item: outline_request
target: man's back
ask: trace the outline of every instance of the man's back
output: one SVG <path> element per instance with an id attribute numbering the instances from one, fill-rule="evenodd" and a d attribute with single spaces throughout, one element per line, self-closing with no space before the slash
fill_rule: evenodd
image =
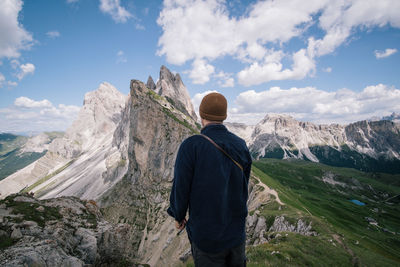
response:
<path id="1" fill-rule="evenodd" d="M 222 124 L 211 124 L 204 127 L 201 133 L 209 137 L 231 156 L 234 160 L 243 166 L 243 171 L 228 157 L 221 152 L 207 139 L 199 135 L 191 136 L 183 142 L 179 150 L 175 165 L 174 183 L 171 194 L 171 206 L 167 212 L 179 222 L 185 218 L 187 208 L 189 208 L 189 220 L 187 224 L 187 229 L 189 237 L 194 244 L 203 251 L 211 253 L 216 253 L 239 245 L 245 241 L 245 220 L 247 213 L 248 183 L 251 165 L 251 158 L 247 146 L 243 140 L 227 130 Z"/>

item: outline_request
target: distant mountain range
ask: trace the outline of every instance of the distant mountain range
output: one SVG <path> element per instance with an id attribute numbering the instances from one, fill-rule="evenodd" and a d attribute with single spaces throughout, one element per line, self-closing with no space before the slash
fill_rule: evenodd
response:
<path id="1" fill-rule="evenodd" d="M 6 133 L 0 133 L 0 181 L 6 177 L 30 164 L 35 161 L 41 157 L 47 152 L 49 144 L 57 137 L 60 137 L 64 134 L 60 132 L 45 132 L 30 138 L 24 136 Z"/>
<path id="2" fill-rule="evenodd" d="M 368 121 L 360 121 L 343 126 L 338 124 L 318 125 L 308 122 L 300 122 L 289 116 L 278 114 L 267 114 L 257 125 L 252 126 L 236 123 L 226 123 L 227 127 L 233 132 L 245 139 L 254 158 L 277 158 L 281 159 L 296 158 L 335 166 L 356 168 L 363 171 L 400 173 L 400 124 L 390 120 Z M 397 116 L 393 115 L 389 118 L 395 120 Z"/>

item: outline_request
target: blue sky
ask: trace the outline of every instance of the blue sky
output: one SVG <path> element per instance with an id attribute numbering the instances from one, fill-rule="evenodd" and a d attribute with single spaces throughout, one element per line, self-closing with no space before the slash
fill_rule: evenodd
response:
<path id="1" fill-rule="evenodd" d="M 128 94 L 130 78 L 146 81 L 149 74 L 157 80 L 160 66 L 165 64 L 171 71 L 179 72 L 190 93 L 196 109 L 203 95 L 212 90 L 222 92 L 229 101 L 229 120 L 250 123 L 255 123 L 268 113 L 287 113 L 300 120 L 318 123 L 347 123 L 376 116 L 381 117 L 400 110 L 399 70 L 400 66 L 400 0 L 307 1 L 293 0 L 263 1 L 179 0 L 153 1 L 118 0 L 78 0 L 36 1 L 5 0 L 0 2 L 0 131 L 23 132 L 46 130 L 65 130 L 77 115 L 86 92 L 95 90 L 103 80 L 109 82 L 124 94 Z"/>

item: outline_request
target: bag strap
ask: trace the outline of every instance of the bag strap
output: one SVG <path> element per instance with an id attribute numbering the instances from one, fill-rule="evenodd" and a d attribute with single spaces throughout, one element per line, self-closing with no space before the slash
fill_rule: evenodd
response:
<path id="1" fill-rule="evenodd" d="M 213 145 L 229 158 L 240 168 L 243 173 L 243 168 L 240 163 L 239 163 L 232 158 L 228 153 L 217 144 L 209 137 L 203 134 L 199 134 L 202 136 L 212 143 Z"/>

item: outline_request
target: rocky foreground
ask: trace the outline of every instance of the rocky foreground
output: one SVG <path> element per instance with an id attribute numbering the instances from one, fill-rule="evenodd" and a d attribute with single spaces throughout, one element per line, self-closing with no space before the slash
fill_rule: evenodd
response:
<path id="1" fill-rule="evenodd" d="M 84 201 L 74 197 L 63 197 L 46 200 L 38 200 L 28 194 L 13 194 L 0 202 L 0 266 L 117 266 L 142 266 L 133 264 L 130 257 L 132 250 L 129 233 L 131 225 L 125 224 L 112 224 L 104 220 L 99 209 L 94 201 Z"/>

